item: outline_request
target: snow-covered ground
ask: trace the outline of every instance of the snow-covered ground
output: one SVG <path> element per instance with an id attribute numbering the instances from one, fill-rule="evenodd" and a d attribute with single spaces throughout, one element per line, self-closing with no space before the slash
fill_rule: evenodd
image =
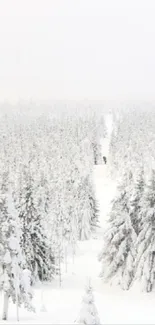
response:
<path id="1" fill-rule="evenodd" d="M 110 208 L 110 203 L 115 194 L 116 188 L 116 183 L 114 180 L 110 180 L 107 174 L 107 165 L 98 165 L 94 166 L 94 178 L 96 193 L 96 197 L 98 202 L 100 214 L 99 220 L 100 218 L 100 224 L 103 229 L 105 228 L 109 210 Z"/>
<path id="2" fill-rule="evenodd" d="M 92 283 L 94 290 L 95 302 L 100 318 L 101 324 L 155 324 L 154 302 L 155 298 L 153 293 L 151 294 L 138 293 L 130 291 L 123 291 L 117 287 L 111 287 L 108 285 L 104 285 L 98 276 L 100 269 L 100 265 L 97 259 L 98 252 L 99 252 L 102 245 L 102 239 L 93 239 L 88 241 L 80 242 L 77 249 L 75 262 L 73 266 L 72 258 L 69 259 L 68 264 L 68 273 L 63 272 L 62 283 L 62 287 L 60 288 L 58 279 L 54 280 L 51 284 L 44 285 L 42 289 L 40 285 L 35 290 L 35 296 L 34 303 L 36 307 L 36 314 L 29 313 L 25 310 L 20 310 L 20 324 L 73 324 L 79 312 L 82 297 L 84 293 L 84 287 L 88 277 L 91 277 Z M 15 306 L 10 305 L 9 316 L 9 324 L 11 325 L 16 324 L 16 311 Z M 41 308 L 44 302 L 46 311 L 42 312 Z M 0 306 L 2 305 L 0 299 Z"/>
<path id="3" fill-rule="evenodd" d="M 105 117 L 105 122 L 107 133 L 105 138 L 101 139 L 100 138 L 101 150 L 101 154 L 107 158 L 107 164 L 98 165 L 94 166 L 94 180 L 96 192 L 96 197 L 99 205 L 100 215 L 100 224 L 103 230 L 104 229 L 105 229 L 107 217 L 108 217 L 108 213 L 110 208 L 110 203 L 115 194 L 116 188 L 116 183 L 114 180 L 110 179 L 108 173 L 107 168 L 108 164 L 109 152 L 109 147 L 111 139 L 111 137 L 114 126 L 113 118 L 111 114 L 107 114 Z"/>

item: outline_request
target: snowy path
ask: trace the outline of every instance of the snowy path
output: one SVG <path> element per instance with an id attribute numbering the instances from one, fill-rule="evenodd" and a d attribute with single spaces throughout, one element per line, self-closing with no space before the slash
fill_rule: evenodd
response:
<path id="1" fill-rule="evenodd" d="M 110 203 L 115 194 L 116 186 L 115 182 L 109 179 L 107 175 L 107 166 L 105 165 L 97 165 L 95 166 L 94 167 L 94 177 L 96 193 L 96 198 L 98 202 L 99 206 L 100 216 L 99 215 L 100 224 L 103 229 L 105 229 L 106 223 L 107 218 L 110 206 Z"/>

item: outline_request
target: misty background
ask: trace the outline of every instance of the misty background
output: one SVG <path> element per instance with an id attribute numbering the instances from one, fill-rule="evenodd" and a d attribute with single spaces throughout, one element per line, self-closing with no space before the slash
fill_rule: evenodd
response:
<path id="1" fill-rule="evenodd" d="M 151 0 L 78 0 L 0 0 L 0 101 L 14 102 L 21 100 L 51 100 L 56 99 L 79 100 L 83 99 L 96 100 L 154 100 L 155 68 L 155 19 L 155 2 Z"/>

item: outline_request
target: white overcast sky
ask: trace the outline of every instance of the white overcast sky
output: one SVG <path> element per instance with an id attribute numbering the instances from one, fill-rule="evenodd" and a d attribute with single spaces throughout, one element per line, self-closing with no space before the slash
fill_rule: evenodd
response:
<path id="1" fill-rule="evenodd" d="M 155 0 L 0 0 L 0 100 L 39 99 L 150 99 L 155 99 Z"/>

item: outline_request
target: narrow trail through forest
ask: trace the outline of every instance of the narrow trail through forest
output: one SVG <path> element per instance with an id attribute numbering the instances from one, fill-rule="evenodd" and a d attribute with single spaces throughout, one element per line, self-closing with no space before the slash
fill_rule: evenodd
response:
<path id="1" fill-rule="evenodd" d="M 76 252 L 74 259 L 71 248 L 68 252 L 67 264 L 63 263 L 61 267 L 62 274 L 61 279 L 61 287 L 59 277 L 57 277 L 50 283 L 42 285 L 41 283 L 36 286 L 34 290 L 34 305 L 36 309 L 36 313 L 30 313 L 22 308 L 19 313 L 20 323 L 16 322 L 16 310 L 14 305 L 10 303 L 9 308 L 9 320 L 7 324 L 64 324 L 74 324 L 81 308 L 81 303 L 85 290 L 85 284 L 90 277 L 94 291 L 95 302 L 99 315 L 101 324 L 155 324 L 154 311 L 154 294 L 142 294 L 141 292 L 123 291 L 117 286 L 112 286 L 103 283 L 99 276 L 101 268 L 101 264 L 98 260 L 98 255 L 103 245 L 103 232 L 105 228 L 111 200 L 115 194 L 116 186 L 115 182 L 108 178 L 107 165 L 102 165 L 98 165 L 94 166 L 94 183 L 96 192 L 96 196 L 99 206 L 99 214 L 100 226 L 95 237 L 89 240 L 81 241 L 77 243 Z M 103 150 L 102 155 L 108 157 L 109 144 L 112 127 L 111 119 L 107 119 L 109 126 L 107 139 L 102 141 Z M 0 296 L 0 305 L 2 305 L 2 296 Z M 4 323 L 0 321 L 0 325 Z"/>

